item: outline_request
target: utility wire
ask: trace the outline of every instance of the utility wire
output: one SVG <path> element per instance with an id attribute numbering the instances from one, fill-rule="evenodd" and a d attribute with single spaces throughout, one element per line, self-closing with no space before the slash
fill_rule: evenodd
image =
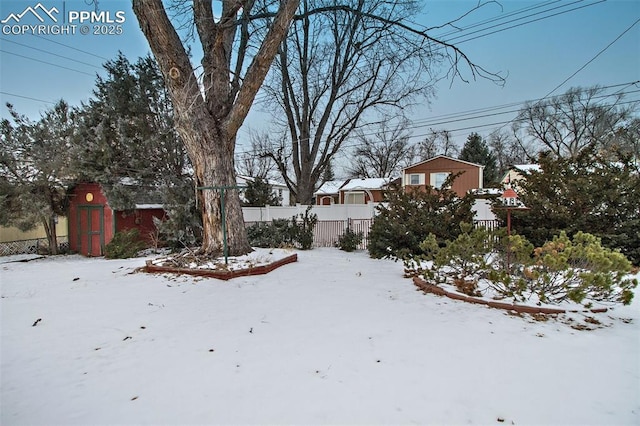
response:
<path id="1" fill-rule="evenodd" d="M 56 67 L 76 72 L 87 75 L 95 78 L 95 74 L 91 74 L 86 72 L 71 68 L 60 65 L 45 61 L 11 52 L 0 49 L 0 52 L 12 55 L 23 58 L 42 63 Z"/>
<path id="2" fill-rule="evenodd" d="M 482 108 L 440 115 L 420 120 L 413 121 L 411 125 L 406 129 L 414 129 L 439 126 L 447 124 L 475 120 L 512 113 L 518 113 L 527 104 L 541 104 L 541 106 L 546 106 L 542 101 L 549 97 L 547 97 Z M 625 92 L 624 90 L 630 86 L 640 84 L 640 80 L 598 87 L 603 91 L 609 89 L 622 88 L 613 94 L 604 94 L 592 97 L 593 100 L 604 99 L 613 95 L 619 95 L 623 96 L 638 93 L 640 90 L 633 90 Z M 363 134 L 366 136 L 380 133 L 380 130 L 370 132 Z M 504 121 L 496 124 L 507 124 L 512 121 Z M 505 108 L 510 108 L 506 111 L 498 112 Z M 521 108 L 514 109 L 512 108 L 519 105 Z M 455 130 L 465 130 L 468 128 L 454 129 Z M 477 127 L 488 127 L 485 125 L 480 125 Z M 369 123 L 368 127 L 375 123 Z"/>
<path id="3" fill-rule="evenodd" d="M 80 64 L 89 66 L 93 68 L 102 68 L 100 67 L 86 62 L 80 61 L 76 59 L 64 56 L 42 49 L 34 47 L 5 38 L 0 38 L 3 42 L 7 42 L 15 44 L 34 50 L 70 61 L 72 61 Z"/>
<path id="4" fill-rule="evenodd" d="M 451 129 L 447 129 L 447 132 L 451 133 L 472 130 L 501 125 L 501 129 L 504 125 L 525 120 L 522 118 L 517 117 L 510 120 L 494 122 L 479 125 L 467 126 Z M 640 104 L 640 99 L 636 100 L 631 100 L 623 102 L 618 102 L 611 104 L 600 104 L 600 106 L 607 107 L 611 107 L 619 105 Z M 258 149 L 248 149 L 243 151 L 238 151 L 236 155 L 247 155 L 260 153 L 262 151 Z M 445 124 L 450 122 L 440 122 L 417 126 L 410 126 L 405 129 L 409 130 L 424 127 L 431 127 L 440 124 Z M 362 145 L 360 142 L 347 142 L 342 144 L 341 148 L 352 148 Z M 619 95 L 624 95 L 628 93 L 635 93 L 640 92 L 640 90 L 635 90 L 630 92 L 624 93 L 617 92 L 612 94 L 598 96 L 592 99 L 605 98 L 616 94 Z M 430 132 L 407 136 L 411 139 L 419 138 L 430 135 Z M 452 120 L 451 122 L 463 121 L 467 121 L 479 118 L 480 117 L 471 117 L 464 120 Z M 363 134 L 363 136 L 370 136 L 381 132 L 377 132 L 371 132 Z M 501 115 L 504 113 L 495 113 L 487 116 L 494 116 Z M 632 85 L 639 82 L 632 82 L 627 85 Z M 608 87 L 616 87 L 617 85 Z M 523 104 L 528 102 L 526 100 Z"/>
<path id="5" fill-rule="evenodd" d="M 0 95 L 1 94 L 14 97 L 26 99 L 49 104 L 55 104 L 55 102 L 44 100 L 26 96 L 0 91 Z"/>
<path id="6" fill-rule="evenodd" d="M 34 34 L 29 34 L 35 37 L 36 37 L 44 40 L 48 42 L 56 44 L 73 50 L 107 61 L 111 60 L 109 59 L 104 57 L 88 51 L 82 50 L 77 48 L 42 36 Z"/>
<path id="7" fill-rule="evenodd" d="M 636 25 L 640 22 L 640 18 L 639 18 L 610 43 L 606 47 L 601 50 L 592 58 L 588 61 L 575 72 L 561 83 L 552 90 L 546 95 L 541 99 L 543 99 L 549 96 L 580 72 L 607 50 L 622 37 Z"/>

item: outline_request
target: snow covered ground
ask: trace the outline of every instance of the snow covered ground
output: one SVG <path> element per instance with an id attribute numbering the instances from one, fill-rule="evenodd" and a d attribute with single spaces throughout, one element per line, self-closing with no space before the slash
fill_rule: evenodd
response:
<path id="1" fill-rule="evenodd" d="M 133 273 L 146 259 L 110 260 L 63 256 L 0 265 L 1 297 L 1 424 L 402 424 L 640 424 L 640 301 L 593 317 L 603 324 L 592 331 L 579 331 L 556 319 L 543 321 L 417 292 L 411 281 L 402 277 L 402 263 L 369 259 L 365 253 L 347 253 L 334 249 L 318 249 L 298 253 L 299 261 L 265 275 L 224 281 L 183 276 L 175 277 Z"/>

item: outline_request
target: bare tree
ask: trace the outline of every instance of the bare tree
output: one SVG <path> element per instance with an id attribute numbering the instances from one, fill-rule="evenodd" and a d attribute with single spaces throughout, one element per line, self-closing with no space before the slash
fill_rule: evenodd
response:
<path id="1" fill-rule="evenodd" d="M 265 86 L 275 123 L 287 131 L 290 139 L 290 150 L 274 149 L 266 153 L 274 159 L 287 185 L 298 202 L 309 202 L 324 170 L 343 144 L 357 129 L 366 127 L 378 112 L 393 109 L 395 114 L 419 98 L 428 98 L 437 79 L 438 68 L 448 62 L 448 76 L 463 78 L 460 69 L 461 64 L 467 65 L 473 77 L 480 76 L 501 80 L 498 76 L 489 73 L 469 60 L 457 47 L 429 36 L 431 29 L 416 29 L 407 24 L 417 13 L 421 3 L 413 0 L 345 0 L 338 2 L 327 0 L 301 0 L 299 16 L 295 20 L 286 42 L 282 43 L 272 74 Z"/>
<path id="2" fill-rule="evenodd" d="M 535 158 L 536 152 L 529 152 L 519 144 L 517 140 L 504 131 L 494 131 L 489 136 L 487 144 L 496 159 L 496 166 L 500 175 L 506 173 L 510 166 L 517 164 L 526 164 Z"/>
<path id="3" fill-rule="evenodd" d="M 196 187 L 226 188 L 226 226 L 230 255 L 240 255 L 251 251 L 246 234 L 238 192 L 230 189 L 235 185 L 234 157 L 237 132 L 246 117 L 282 41 L 285 37 L 300 0 L 283 0 L 265 5 L 259 12 L 269 12 L 265 24 L 269 29 L 257 40 L 250 38 L 254 31 L 251 15 L 254 11 L 255 0 L 221 0 L 221 14 L 215 17 L 211 1 L 197 0 L 190 4 L 180 3 L 183 12 L 188 15 L 187 21 L 192 24 L 203 52 L 201 75 L 197 75 L 188 53 L 174 25 L 169 18 L 163 0 L 133 0 L 133 10 L 163 75 L 175 109 L 175 126 L 184 143 L 194 168 Z M 198 193 L 203 219 L 203 242 L 201 253 L 208 255 L 219 255 L 223 245 L 223 228 L 221 210 L 221 189 L 203 189 Z M 268 10 L 270 4 L 278 10 Z"/>
<path id="4" fill-rule="evenodd" d="M 615 137 L 616 132 L 632 117 L 633 107 L 623 102 L 624 94 L 618 93 L 607 95 L 602 87 L 595 86 L 588 88 L 572 88 L 562 95 L 550 99 L 527 104 L 520 113 L 518 120 L 512 126 L 514 135 L 523 147 L 532 142 L 536 143 L 541 149 L 548 150 L 558 157 L 575 158 L 585 147 L 606 148 Z"/>
<path id="5" fill-rule="evenodd" d="M 384 121 L 375 133 L 369 134 L 363 129 L 357 129 L 355 140 L 356 146 L 353 152 L 351 165 L 348 169 L 350 174 L 355 177 L 366 178 L 382 177 L 387 178 L 397 175 L 403 166 L 407 166 L 414 156 L 414 147 L 410 144 L 408 128 L 409 120 L 403 119 L 392 126 L 388 121 Z"/>
<path id="6" fill-rule="evenodd" d="M 269 134 L 264 133 L 252 133 L 250 137 L 251 146 L 247 151 L 237 153 L 236 164 L 237 172 L 241 175 L 264 179 L 271 178 L 277 169 L 275 164 L 271 158 L 260 154 L 272 145 Z"/>
<path id="7" fill-rule="evenodd" d="M 430 129 L 426 137 L 416 145 L 415 152 L 415 161 L 423 161 L 434 157 L 438 155 L 443 155 L 455 158 L 459 155 L 459 148 L 455 143 L 451 136 L 450 132 L 446 130 L 438 130 Z"/>

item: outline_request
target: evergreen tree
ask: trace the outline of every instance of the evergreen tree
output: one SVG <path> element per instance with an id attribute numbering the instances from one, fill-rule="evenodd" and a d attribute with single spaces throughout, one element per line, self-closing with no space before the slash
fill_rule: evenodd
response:
<path id="1" fill-rule="evenodd" d="M 75 112 L 65 102 L 61 101 L 45 112 L 38 121 L 34 122 L 16 112 L 11 105 L 7 104 L 12 120 L 3 119 L 0 126 L 0 224 L 15 226 L 24 231 L 35 228 L 39 224 L 43 225 L 48 240 L 50 254 L 58 254 L 58 248 L 56 230 L 56 216 L 65 214 L 65 186 L 69 181 L 71 174 L 67 167 L 69 160 L 69 147 L 73 145 Z"/>
<path id="2" fill-rule="evenodd" d="M 594 148 L 582 150 L 575 158 L 559 158 L 551 153 L 542 154 L 539 159 L 541 172 L 531 171 L 523 181 L 518 181 L 519 187 L 518 192 L 521 200 L 530 211 L 512 211 L 512 229 L 523 235 L 536 246 L 540 246 L 564 230 L 570 237 L 581 231 L 595 235 L 601 239 L 604 246 L 614 249 L 619 249 L 636 265 L 640 264 L 640 211 L 637 204 L 640 199 L 640 175 L 637 165 L 631 155 L 617 154 L 617 161 L 609 161 L 615 153 L 608 153 L 603 160 L 600 152 L 596 153 Z"/>
<path id="3" fill-rule="evenodd" d="M 250 207 L 262 207 L 266 205 L 275 206 L 281 205 L 281 201 L 273 192 L 273 187 L 269 184 L 268 180 L 258 177 L 255 178 L 247 182 L 247 187 L 244 192 L 244 196 L 245 200 L 244 205 Z"/>
<path id="4" fill-rule="evenodd" d="M 106 79 L 98 76 L 94 96 L 82 110 L 80 131 L 83 137 L 83 145 L 78 147 L 77 161 L 75 165 L 79 177 L 108 185 L 118 183 L 124 178 L 140 183 L 155 184 L 174 184 L 176 178 L 181 179 L 189 165 L 183 146 L 173 126 L 173 108 L 160 73 L 153 59 L 148 56 L 140 59 L 133 64 L 120 53 L 117 58 L 103 64 L 107 74 Z"/>
<path id="5" fill-rule="evenodd" d="M 468 194 L 461 198 L 452 190 L 447 188 L 459 174 L 450 176 L 441 189 L 432 188 L 428 186 L 426 190 L 398 191 L 388 191 L 388 202 L 377 206 L 378 213 L 375 218 L 368 237 L 368 249 L 370 256 L 375 258 L 390 257 L 403 258 L 410 255 L 422 254 L 420 245 L 429 234 L 433 234 L 439 243 L 444 244 L 444 241 L 455 239 L 461 232 L 460 223 L 473 223 L 473 213 L 471 209 L 473 202 L 473 197 Z"/>
<path id="6" fill-rule="evenodd" d="M 468 137 L 460 153 L 459 159 L 484 166 L 483 177 L 483 183 L 485 187 L 498 182 L 498 172 L 496 164 L 496 158 L 490 151 L 482 137 L 476 133 L 471 133 Z"/>
<path id="7" fill-rule="evenodd" d="M 103 65 L 107 76 L 97 78 L 94 96 L 82 109 L 79 131 L 82 136 L 82 143 L 75 146 L 73 166 L 77 179 L 95 181 L 103 185 L 112 205 L 122 209 L 132 208 L 135 203 L 130 185 L 147 187 L 162 194 L 162 200 L 170 220 L 161 226 L 161 232 L 165 239 L 178 245 L 196 244 L 201 237 L 201 227 L 196 206 L 193 178 L 190 174 L 190 163 L 183 145 L 174 127 L 174 109 L 162 76 L 153 58 L 146 56 L 132 63 L 121 53 L 113 60 L 108 61 Z"/>

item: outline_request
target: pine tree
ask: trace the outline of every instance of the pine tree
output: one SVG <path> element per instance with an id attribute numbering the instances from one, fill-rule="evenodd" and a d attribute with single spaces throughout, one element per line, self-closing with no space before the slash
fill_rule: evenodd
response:
<path id="1" fill-rule="evenodd" d="M 15 226 L 24 231 L 32 229 L 41 224 L 46 232 L 50 254 L 57 254 L 56 216 L 65 214 L 65 186 L 69 182 L 70 172 L 67 167 L 69 160 L 69 148 L 73 143 L 76 113 L 74 109 L 69 107 L 64 101 L 60 101 L 53 107 L 47 110 L 38 121 L 32 121 L 16 112 L 11 105 L 7 104 L 12 120 L 3 119 L 0 128 L 0 224 Z"/>
<path id="2" fill-rule="evenodd" d="M 498 177 L 498 172 L 496 164 L 496 158 L 490 151 L 482 137 L 476 133 L 472 133 L 468 136 L 467 140 L 460 153 L 459 159 L 484 166 L 483 176 L 484 178 L 483 184 L 486 186 L 497 183 Z"/>
<path id="3" fill-rule="evenodd" d="M 168 223 L 160 225 L 164 240 L 178 246 L 191 245 L 200 242 L 202 227 L 195 201 L 194 178 L 189 174 L 190 163 L 182 142 L 174 128 L 174 109 L 160 72 L 153 58 L 146 56 L 132 63 L 121 52 L 116 58 L 105 63 L 106 76 L 97 78 L 93 97 L 81 110 L 79 130 L 82 143 L 75 146 L 72 165 L 77 179 L 99 182 L 107 194 L 111 205 L 123 209 L 132 208 L 135 203 L 132 188 L 144 187 L 159 193 L 169 218 Z"/>
<path id="4" fill-rule="evenodd" d="M 244 192 L 245 201 L 243 204 L 250 207 L 262 207 L 266 205 L 274 206 L 281 205 L 281 201 L 273 192 L 273 188 L 266 179 L 257 177 L 247 182 L 247 187 Z"/>
<path id="5" fill-rule="evenodd" d="M 369 234 L 368 250 L 371 257 L 377 258 L 386 257 L 394 257 L 401 258 L 422 253 L 420 245 L 429 234 L 433 234 L 439 243 L 456 238 L 461 233 L 460 223 L 473 223 L 473 213 L 471 209 L 473 202 L 473 197 L 468 194 L 461 198 L 452 190 L 447 188 L 459 174 L 450 176 L 441 189 L 437 189 L 429 187 L 425 190 L 401 191 L 388 191 L 388 202 L 377 206 L 378 211 Z"/>
<path id="6" fill-rule="evenodd" d="M 518 191 L 520 199 L 529 210 L 521 212 L 512 211 L 512 229 L 523 235 L 536 246 L 540 246 L 564 230 L 571 237 L 580 231 L 589 233 L 601 238 L 603 245 L 609 248 L 619 249 L 636 265 L 640 264 L 640 213 L 637 206 L 640 199 L 640 177 L 636 164 L 630 155 L 617 154 L 617 161 L 602 160 L 601 152 L 596 153 L 594 149 L 585 149 L 575 158 L 558 158 L 551 153 L 542 154 L 538 160 L 542 171 L 528 173 L 525 180 L 517 182 L 520 187 Z M 615 153 L 610 153 L 603 158 L 611 158 Z"/>

